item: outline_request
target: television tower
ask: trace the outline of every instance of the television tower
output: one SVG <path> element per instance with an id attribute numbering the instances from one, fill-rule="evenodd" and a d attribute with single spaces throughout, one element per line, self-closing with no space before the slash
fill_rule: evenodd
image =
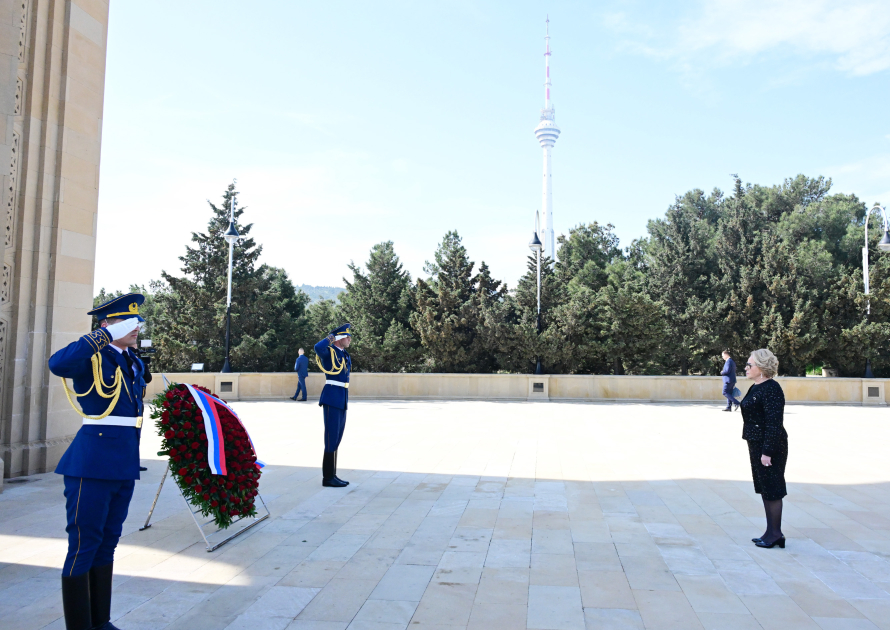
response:
<path id="1" fill-rule="evenodd" d="M 551 151 L 560 134 L 560 130 L 555 121 L 555 109 L 552 104 L 550 92 L 551 86 L 549 61 L 551 55 L 549 29 L 549 15 L 546 20 L 545 51 L 545 107 L 541 111 L 540 121 L 534 132 L 543 150 L 543 197 L 542 201 L 543 221 L 542 232 L 540 237 L 543 244 L 543 253 L 555 262 L 556 258 L 555 239 L 553 224 Z"/>

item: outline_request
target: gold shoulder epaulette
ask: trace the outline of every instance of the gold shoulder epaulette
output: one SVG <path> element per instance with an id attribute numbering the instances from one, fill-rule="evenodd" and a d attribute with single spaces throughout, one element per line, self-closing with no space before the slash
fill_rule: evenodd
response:
<path id="1" fill-rule="evenodd" d="M 108 334 L 101 329 L 97 329 L 84 336 L 84 337 L 94 348 L 97 353 L 109 344 Z"/>

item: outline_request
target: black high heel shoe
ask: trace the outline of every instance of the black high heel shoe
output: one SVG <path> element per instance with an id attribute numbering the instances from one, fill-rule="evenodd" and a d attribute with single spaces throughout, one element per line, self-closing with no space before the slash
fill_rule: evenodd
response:
<path id="1" fill-rule="evenodd" d="M 755 542 L 755 546 L 763 548 L 772 548 L 777 546 L 784 549 L 786 544 L 786 540 L 784 536 L 783 536 L 771 543 L 765 543 L 762 539 Z"/>

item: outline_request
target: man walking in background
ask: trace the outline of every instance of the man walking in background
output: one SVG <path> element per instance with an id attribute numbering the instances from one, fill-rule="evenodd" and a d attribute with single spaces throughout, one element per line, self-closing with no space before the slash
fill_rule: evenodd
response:
<path id="1" fill-rule="evenodd" d="M 736 373 L 737 369 L 735 363 L 731 357 L 729 350 L 723 350 L 722 357 L 725 362 L 721 374 L 723 381 L 723 395 L 727 400 L 727 407 L 722 411 L 732 411 L 734 405 L 737 410 L 739 406 L 739 401 L 735 399 L 733 392 L 736 382 Z"/>
<path id="2" fill-rule="evenodd" d="M 298 357 L 295 364 L 295 370 L 298 376 L 298 385 L 295 393 L 291 400 L 297 401 L 301 390 L 302 390 L 303 394 L 301 401 L 307 401 L 307 392 L 305 380 L 308 375 L 308 359 L 304 354 L 304 349 L 300 347 Z"/>

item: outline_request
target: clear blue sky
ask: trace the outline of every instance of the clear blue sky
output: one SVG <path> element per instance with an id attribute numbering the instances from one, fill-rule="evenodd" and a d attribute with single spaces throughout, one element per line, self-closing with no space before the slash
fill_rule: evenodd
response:
<path id="1" fill-rule="evenodd" d="M 731 172 L 752 183 L 775 184 L 799 173 L 832 177 L 835 191 L 854 192 L 869 203 L 890 200 L 890 1 L 767 0 L 546 2 L 419 2 L 173 1 L 131 2 L 111 2 L 100 188 L 96 288 L 117 289 L 179 271 L 181 255 L 192 231 L 204 230 L 209 216 L 206 199 L 217 200 L 234 177 L 267 263 L 285 268 L 296 284 L 341 286 L 350 259 L 363 264 L 372 245 L 389 239 L 415 278 L 447 230 L 458 229 L 474 261 L 484 261 L 512 287 L 524 269 L 534 213 L 540 206 L 542 155 L 533 133 L 543 102 L 544 15 L 551 19 L 553 100 L 562 134 L 553 153 L 554 213 L 557 235 L 583 222 L 613 223 L 623 245 L 644 234 L 648 219 L 661 216 L 677 195 L 693 188 L 731 190 Z"/>

